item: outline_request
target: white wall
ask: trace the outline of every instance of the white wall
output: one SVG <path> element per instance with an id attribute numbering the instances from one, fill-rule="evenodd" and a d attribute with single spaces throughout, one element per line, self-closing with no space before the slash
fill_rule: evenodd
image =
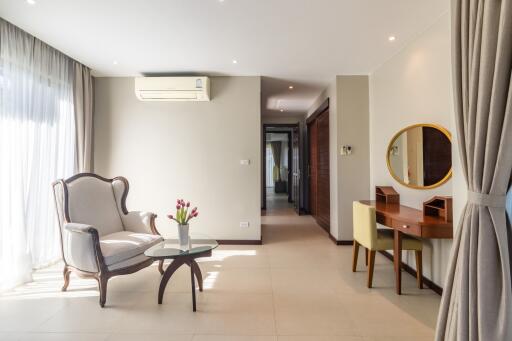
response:
<path id="1" fill-rule="evenodd" d="M 375 185 L 392 185 L 400 194 L 401 204 L 421 209 L 423 201 L 435 195 L 452 195 L 452 187 L 455 182 L 458 188 L 464 188 L 458 163 L 458 151 L 454 142 L 452 150 L 454 167 L 454 179 L 435 189 L 429 190 L 421 190 L 411 189 L 401 185 L 392 178 L 386 166 L 386 155 L 388 143 L 396 132 L 409 125 L 417 123 L 433 123 L 441 125 L 454 133 L 453 108 L 451 80 L 450 39 L 450 14 L 445 14 L 432 26 L 419 36 L 404 49 L 373 72 L 370 77 L 370 96 L 371 108 L 370 121 L 371 157 L 371 197 L 375 197 Z M 424 275 L 433 280 L 436 284 L 443 285 L 445 273 L 451 246 L 451 240 L 425 240 L 424 258 Z M 456 218 L 464 202 L 463 193 L 458 192 L 454 197 L 455 213 Z M 415 267 L 413 255 L 409 254 L 406 258 L 407 263 Z"/>
<path id="2" fill-rule="evenodd" d="M 212 102 L 143 102 L 135 99 L 133 78 L 95 78 L 95 121 L 94 156 L 95 172 L 108 177 L 123 175 L 130 181 L 130 190 L 127 204 L 128 209 L 153 211 L 158 214 L 157 227 L 165 236 L 176 235 L 176 227 L 165 216 L 175 210 L 175 198 L 184 198 L 199 207 L 200 217 L 191 224 L 191 232 L 204 233 L 218 239 L 259 240 L 261 236 L 260 209 L 260 151 L 261 147 L 260 86 L 260 77 L 213 77 L 211 85 Z M 240 221 L 250 221 L 250 228 L 239 228 Z M 250 159 L 250 166 L 240 166 L 240 159 Z"/>
<path id="3" fill-rule="evenodd" d="M 369 89 L 368 76 L 356 76 L 343 75 L 335 77 L 329 86 L 319 96 L 308 112 L 308 117 L 329 97 L 329 120 L 330 184 L 330 233 L 337 240 L 351 241 L 353 237 L 352 218 L 352 202 L 356 200 L 367 199 L 369 195 Z M 349 156 L 341 156 L 340 151 L 342 145 L 349 145 L 353 147 L 353 154 Z"/>
<path id="4" fill-rule="evenodd" d="M 339 229 L 338 240 L 353 240 L 353 221 L 352 217 L 353 207 L 353 202 L 369 198 L 370 192 L 370 163 L 368 155 L 370 151 L 369 122 L 369 76 L 337 76 L 337 95 L 338 127 L 339 137 L 337 149 L 338 169 L 338 177 Z M 352 147 L 352 155 L 341 156 L 340 150 L 343 145 L 348 145 Z"/>

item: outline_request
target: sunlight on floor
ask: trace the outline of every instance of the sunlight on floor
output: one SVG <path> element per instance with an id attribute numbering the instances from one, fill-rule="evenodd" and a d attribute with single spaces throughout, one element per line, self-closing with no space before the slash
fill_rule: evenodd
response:
<path id="1" fill-rule="evenodd" d="M 33 275 L 33 281 L 17 287 L 7 292 L 0 294 L 0 300 L 29 299 L 49 298 L 53 297 L 64 298 L 94 297 L 99 295 L 97 281 L 93 279 L 86 279 L 80 278 L 72 274 L 69 289 L 65 292 L 61 291 L 63 283 L 63 273 L 62 275 L 63 264 L 59 263 L 46 268 L 35 271 Z M 256 256 L 256 250 L 214 250 L 211 258 L 203 258 L 200 263 L 217 262 L 223 261 L 227 258 L 237 256 Z M 219 275 L 219 271 L 209 271 L 203 283 L 204 289 L 209 289 L 213 288 Z M 109 282 L 122 280 L 122 276 L 111 278 Z M 223 266 L 219 264 L 214 264 L 213 267 L 218 268 Z M 150 267 L 156 267 L 158 262 L 154 262 Z"/>

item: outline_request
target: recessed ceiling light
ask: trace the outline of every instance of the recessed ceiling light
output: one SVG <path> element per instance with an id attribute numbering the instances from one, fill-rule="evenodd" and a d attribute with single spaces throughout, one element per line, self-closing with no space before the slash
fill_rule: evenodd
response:
<path id="1" fill-rule="evenodd" d="M 36 1 L 34 0 L 26 0 L 27 3 L 31 5 L 35 5 L 36 3 Z"/>
<path id="2" fill-rule="evenodd" d="M 223 3 L 225 1 L 223 0 L 217 0 L 221 3 Z"/>
<path id="3" fill-rule="evenodd" d="M 236 59 L 232 61 L 233 64 L 237 64 L 238 62 Z"/>
<path id="4" fill-rule="evenodd" d="M 284 109 L 280 109 L 280 112 L 284 112 Z"/>
<path id="5" fill-rule="evenodd" d="M 290 90 L 294 89 L 294 87 L 295 86 L 291 85 L 289 87 Z"/>
<path id="6" fill-rule="evenodd" d="M 117 65 L 118 63 L 117 59 L 116 61 L 115 59 L 113 62 L 114 65 Z"/>
<path id="7" fill-rule="evenodd" d="M 389 36 L 388 39 L 391 43 L 392 42 L 396 40 L 396 37 L 394 36 Z"/>

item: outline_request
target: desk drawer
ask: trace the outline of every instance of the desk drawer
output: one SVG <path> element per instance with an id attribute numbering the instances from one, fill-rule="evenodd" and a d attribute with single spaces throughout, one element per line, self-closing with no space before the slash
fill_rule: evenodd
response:
<path id="1" fill-rule="evenodd" d="M 393 219 L 392 222 L 392 227 L 395 229 L 399 230 L 404 233 L 421 237 L 421 228 L 419 225 Z"/>

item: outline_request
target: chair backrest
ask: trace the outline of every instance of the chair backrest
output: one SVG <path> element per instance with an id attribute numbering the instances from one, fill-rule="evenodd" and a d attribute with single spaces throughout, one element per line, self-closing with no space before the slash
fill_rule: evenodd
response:
<path id="1" fill-rule="evenodd" d="M 117 183 L 113 186 L 117 179 L 106 179 L 94 174 L 82 173 L 65 180 L 57 182 L 54 186 L 54 191 L 56 202 L 57 211 L 62 229 L 65 222 L 69 222 L 87 224 L 92 226 L 97 229 L 100 236 L 125 230 L 120 215 L 121 204 L 124 200 L 128 189 L 126 180 L 122 177 L 121 185 Z M 126 184 L 126 188 L 119 188 L 124 183 Z"/>
<path id="2" fill-rule="evenodd" d="M 360 244 L 367 248 L 371 249 L 375 249 L 377 242 L 377 234 L 376 217 L 375 208 L 371 206 L 366 205 L 356 201 L 353 201 L 353 231 L 354 239 Z"/>

